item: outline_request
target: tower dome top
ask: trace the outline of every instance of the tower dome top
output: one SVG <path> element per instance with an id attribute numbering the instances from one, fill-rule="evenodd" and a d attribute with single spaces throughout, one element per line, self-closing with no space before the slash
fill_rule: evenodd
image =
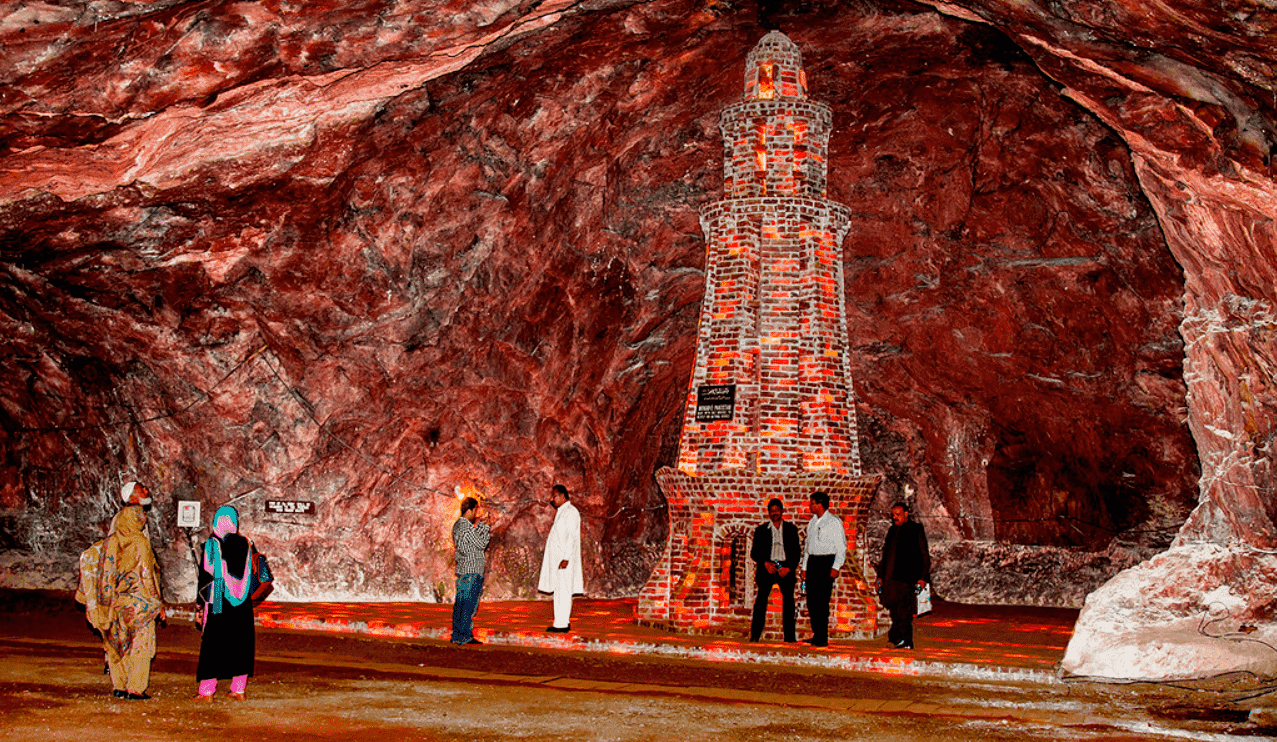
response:
<path id="1" fill-rule="evenodd" d="M 798 54 L 799 52 L 797 45 L 786 35 L 782 32 L 778 30 L 771 30 L 758 42 L 752 54 L 757 54 L 765 48 L 782 50 L 786 52 Z"/>
<path id="2" fill-rule="evenodd" d="M 805 99 L 807 84 L 800 51 L 795 43 L 780 31 L 772 30 L 761 39 L 747 57 L 744 84 L 744 95 L 747 100 L 764 100 L 781 98 Z"/>

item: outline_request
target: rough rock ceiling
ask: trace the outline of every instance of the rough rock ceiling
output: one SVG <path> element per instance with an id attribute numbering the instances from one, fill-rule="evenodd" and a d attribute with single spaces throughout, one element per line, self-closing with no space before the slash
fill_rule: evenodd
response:
<path id="1" fill-rule="evenodd" d="M 237 503 L 256 513 L 265 498 L 316 501 L 317 516 L 260 522 L 257 539 L 279 554 L 292 596 L 433 597 L 450 589 L 446 527 L 455 515 L 454 486 L 471 484 L 487 496 L 498 519 L 494 595 L 527 595 L 551 511 L 538 504 L 553 481 L 565 481 L 585 511 L 592 593 L 625 593 L 641 583 L 667 529 L 653 472 L 673 459 L 703 279 L 698 207 L 717 196 L 721 175 L 717 113 L 739 95 L 738 65 L 767 25 L 779 26 L 802 47 L 813 94 L 834 108 L 829 195 L 857 213 L 845 255 L 866 468 L 888 474 L 880 501 L 914 496 L 932 534 L 954 543 L 952 593 L 969 598 L 1075 602 L 1101 579 L 1167 545 L 1199 501 L 1179 539 L 1275 546 L 1271 479 L 1274 249 L 1274 14 L 1259 3 L 806 2 L 763 7 L 714 1 L 549 2 L 141 3 L 9 4 L 0 16 L 0 537 L 14 563 L 60 569 L 94 534 L 122 480 L 134 475 L 157 485 L 161 524 L 178 498 Z M 991 543 L 1103 555 L 1075 574 L 1040 580 L 1058 561 L 985 580 Z M 175 592 L 192 569 L 183 533 L 171 526 L 156 535 Z"/>

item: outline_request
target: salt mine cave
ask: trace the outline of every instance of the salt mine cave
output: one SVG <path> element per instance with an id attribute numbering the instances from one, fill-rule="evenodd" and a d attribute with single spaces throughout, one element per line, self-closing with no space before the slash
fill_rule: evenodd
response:
<path id="1" fill-rule="evenodd" d="M 636 596 L 668 543 L 671 515 L 655 473 L 676 463 L 706 277 L 700 209 L 723 193 L 721 110 L 739 98 L 744 56 L 772 28 L 800 48 L 812 96 L 832 109 L 827 196 L 850 210 L 843 254 L 848 357 L 863 470 L 881 477 L 858 545 L 871 554 L 884 535 L 890 503 L 907 499 L 931 536 L 936 594 L 952 602 L 1083 607 L 1063 669 L 1112 679 L 1186 677 L 1242 670 L 1277 676 L 1277 493 L 1273 467 L 1277 352 L 1277 13 L 1259 0 L 1184 0 L 1175 4 L 985 0 L 560 0 L 281 2 L 55 1 L 6 5 L 0 36 L 0 586 L 72 589 L 78 553 L 102 534 L 124 481 L 143 480 L 157 498 L 149 521 L 169 600 L 193 598 L 199 530 L 177 525 L 177 503 L 234 504 L 277 575 L 276 599 L 448 601 L 457 492 L 480 495 L 495 519 L 486 599 L 533 598 L 553 483 L 564 482 L 583 515 L 587 594 Z M 308 503 L 294 513 L 268 503 Z"/>

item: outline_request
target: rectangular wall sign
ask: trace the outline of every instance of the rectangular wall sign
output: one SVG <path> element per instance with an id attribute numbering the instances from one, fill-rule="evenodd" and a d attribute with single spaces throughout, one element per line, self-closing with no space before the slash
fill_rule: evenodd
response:
<path id="1" fill-rule="evenodd" d="M 198 528 L 200 524 L 201 501 L 191 501 L 179 500 L 177 511 L 177 523 L 179 527 L 190 528 Z"/>
<path id="2" fill-rule="evenodd" d="M 697 402 L 695 416 L 696 422 L 729 421 L 733 419 L 735 402 L 736 384 L 727 385 L 702 385 L 697 388 Z"/>
<path id="3" fill-rule="evenodd" d="M 264 510 L 268 514 L 311 515 L 315 514 L 315 503 L 312 501 L 295 501 L 273 500 L 264 500 Z"/>

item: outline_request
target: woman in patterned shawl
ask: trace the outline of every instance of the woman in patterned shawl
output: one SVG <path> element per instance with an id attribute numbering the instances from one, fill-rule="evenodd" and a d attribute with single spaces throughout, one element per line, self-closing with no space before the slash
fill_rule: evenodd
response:
<path id="1" fill-rule="evenodd" d="M 238 513 L 232 506 L 222 506 L 214 513 L 213 534 L 205 543 L 197 600 L 202 603 L 203 629 L 197 672 L 198 689 L 197 700 L 211 701 L 219 679 L 231 679 L 230 698 L 244 701 L 248 676 L 253 675 L 255 648 L 253 607 L 250 598 L 253 585 L 253 569 L 252 546 L 248 539 L 238 533 Z"/>
<path id="2" fill-rule="evenodd" d="M 146 692 L 149 685 L 150 667 L 156 652 L 156 621 L 165 615 L 154 554 L 149 540 L 144 533 L 146 519 L 141 505 L 128 505 L 115 516 L 100 554 L 96 583 L 86 601 L 86 615 L 90 622 L 102 634 L 115 697 L 142 700 L 151 698 Z"/>

